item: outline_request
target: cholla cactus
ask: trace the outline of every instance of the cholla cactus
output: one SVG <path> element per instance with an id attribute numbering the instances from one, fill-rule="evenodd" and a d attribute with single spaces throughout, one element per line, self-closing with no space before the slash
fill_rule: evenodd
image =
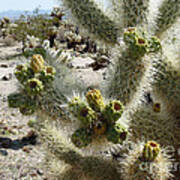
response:
<path id="1" fill-rule="evenodd" d="M 128 154 L 125 154 L 125 158 L 120 161 L 119 160 L 120 165 L 119 169 L 122 175 L 123 180 L 135 180 L 146 179 L 157 180 L 155 179 L 162 180 L 167 180 L 172 177 L 172 175 L 170 171 L 171 170 L 170 168 L 172 164 L 172 160 L 168 155 L 165 149 L 161 148 L 160 149 L 160 145 L 153 141 L 149 141 L 146 143 L 142 143 L 134 144 L 131 150 L 129 150 Z"/>
<path id="2" fill-rule="evenodd" d="M 123 160 L 120 173 L 124 180 L 136 180 L 148 178 L 154 180 L 166 180 L 170 177 L 169 168 L 169 160 L 159 146 L 173 145 L 176 149 L 179 148 L 179 143 L 180 135 L 178 127 L 179 105 L 178 103 L 180 99 L 179 94 L 179 56 L 172 53 L 170 57 L 169 49 L 177 53 L 179 45 L 178 43 L 171 45 L 175 40 L 179 38 L 179 32 L 176 32 L 174 37 L 172 28 L 179 29 L 178 19 L 180 12 L 180 0 L 172 0 L 172 2 L 164 0 L 154 9 L 150 9 L 151 0 L 122 0 L 113 0 L 114 8 L 114 13 L 104 12 L 100 6 L 98 6 L 94 0 L 63 0 L 65 6 L 69 8 L 81 29 L 85 28 L 94 37 L 102 44 L 112 48 L 111 55 L 113 65 L 109 67 L 107 72 L 108 78 L 101 90 L 107 92 L 105 99 L 111 97 L 116 100 L 108 104 L 104 103 L 102 97 L 97 90 L 91 92 L 87 96 L 87 101 L 79 102 L 77 99 L 69 104 L 71 111 L 77 118 L 73 123 L 69 131 L 64 127 L 62 122 L 59 122 L 63 130 L 67 132 L 67 138 L 69 139 L 84 152 L 91 146 L 92 141 L 98 136 L 104 136 L 111 142 L 121 144 L 126 138 L 128 131 L 129 133 L 128 140 L 136 144 L 133 149 L 128 152 Z M 82 171 L 87 172 L 87 170 L 84 166 L 81 154 L 77 152 L 73 146 L 70 147 L 68 143 L 61 142 L 63 135 L 45 127 L 46 135 L 50 151 L 60 158 L 73 166 L 81 167 Z M 58 105 L 62 103 L 62 95 L 70 95 L 66 91 L 72 91 L 72 85 L 69 89 L 69 83 L 64 87 L 65 79 L 62 83 L 63 90 L 59 87 L 60 81 L 55 77 L 56 86 L 53 86 L 53 95 L 55 94 L 50 102 L 56 102 Z M 142 162 L 149 163 L 152 167 L 151 171 L 141 171 L 139 166 Z M 110 176 L 98 177 L 100 179 L 120 179 L 117 173 L 115 178 Z M 88 171 L 91 171 L 93 160 L 91 160 L 91 165 L 86 161 L 88 167 Z M 142 139 L 148 142 L 146 145 L 137 142 Z M 85 157 L 90 154 L 92 159 L 92 151 L 86 152 Z M 154 17 L 148 18 L 149 13 L 151 16 L 155 9 Z M 122 112 L 121 103 L 125 106 L 123 113 Z M 166 39 L 175 39 L 171 42 Z M 112 164 L 116 167 L 116 161 Z M 149 142 L 151 139 L 156 142 Z M 105 169 L 104 165 L 100 167 Z M 155 25 L 153 28 L 148 28 Z M 78 161 L 78 166 L 75 162 Z M 67 117 L 72 120 L 70 116 Z"/>
<path id="3" fill-rule="evenodd" d="M 53 7 L 53 9 L 51 13 L 51 16 L 54 17 L 58 18 L 60 21 L 62 18 L 65 14 L 63 10 L 61 8 L 57 7 Z"/>
<path id="4" fill-rule="evenodd" d="M 96 89 L 94 89 L 87 92 L 86 97 L 87 103 L 81 100 L 80 97 L 74 97 L 69 104 L 69 110 L 81 123 L 81 127 L 73 133 L 72 137 L 72 141 L 76 146 L 80 148 L 88 146 L 92 141 L 93 137 L 95 138 L 98 136 L 106 136 L 108 141 L 115 143 L 120 143 L 122 144 L 124 140 L 126 140 L 128 132 L 126 128 L 123 126 L 121 122 L 118 122 L 118 120 L 121 116 L 123 111 L 123 106 L 120 101 L 114 100 L 111 101 L 106 105 L 104 101 L 100 91 Z"/>

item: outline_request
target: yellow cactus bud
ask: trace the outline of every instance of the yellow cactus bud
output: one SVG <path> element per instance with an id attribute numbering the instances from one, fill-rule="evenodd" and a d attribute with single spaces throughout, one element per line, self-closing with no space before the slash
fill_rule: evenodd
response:
<path id="1" fill-rule="evenodd" d="M 144 145 L 143 154 L 143 159 L 146 161 L 154 161 L 158 155 L 160 151 L 160 145 L 153 141 L 149 141 Z"/>
<path id="2" fill-rule="evenodd" d="M 38 54 L 34 55 L 33 54 L 31 61 L 30 66 L 31 64 L 31 67 L 35 73 L 37 73 L 41 71 L 44 67 L 44 60 L 42 56 Z"/>
<path id="3" fill-rule="evenodd" d="M 89 91 L 86 96 L 87 100 L 88 103 L 91 108 L 96 111 L 100 111 L 103 110 L 104 106 L 105 107 L 103 100 L 103 98 L 100 91 L 96 89 L 92 89 L 94 90 Z"/>

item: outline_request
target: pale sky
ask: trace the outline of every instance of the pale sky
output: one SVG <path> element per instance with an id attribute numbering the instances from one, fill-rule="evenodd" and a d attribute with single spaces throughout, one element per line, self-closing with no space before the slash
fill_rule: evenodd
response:
<path id="1" fill-rule="evenodd" d="M 34 10 L 36 8 L 40 6 L 40 9 L 52 9 L 52 7 L 57 5 L 61 3 L 58 3 L 58 0 L 0 0 L 1 1 L 0 6 L 0 12 L 10 10 Z"/>

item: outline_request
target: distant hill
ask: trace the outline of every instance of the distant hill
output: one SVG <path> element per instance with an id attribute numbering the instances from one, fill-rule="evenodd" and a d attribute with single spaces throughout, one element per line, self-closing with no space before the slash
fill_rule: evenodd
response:
<path id="1" fill-rule="evenodd" d="M 5 16 L 13 20 L 18 18 L 20 15 L 24 14 L 25 15 L 27 11 L 28 16 L 29 15 L 33 14 L 33 11 L 29 11 L 19 10 L 7 10 L 9 11 L 0 12 L 0 19 L 1 19 Z M 47 13 L 48 14 L 52 11 L 50 10 L 39 10 L 39 12 L 38 10 L 39 14 L 46 14 Z"/>

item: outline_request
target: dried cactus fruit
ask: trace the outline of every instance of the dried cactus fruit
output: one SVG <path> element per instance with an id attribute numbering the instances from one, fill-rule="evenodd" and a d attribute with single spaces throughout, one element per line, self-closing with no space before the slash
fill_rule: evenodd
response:
<path id="1" fill-rule="evenodd" d="M 42 69 L 43 71 L 44 65 L 44 60 L 42 56 L 38 54 L 34 55 L 33 54 L 30 65 L 34 72 L 37 73 L 41 71 Z"/>
<path id="2" fill-rule="evenodd" d="M 104 135 L 106 133 L 107 129 L 107 123 L 102 121 L 98 121 L 98 123 L 97 121 L 93 127 L 93 130 L 95 135 Z"/>
<path id="3" fill-rule="evenodd" d="M 159 103 L 155 103 L 154 102 L 153 107 L 154 112 L 160 112 L 161 110 L 161 104 Z"/>

